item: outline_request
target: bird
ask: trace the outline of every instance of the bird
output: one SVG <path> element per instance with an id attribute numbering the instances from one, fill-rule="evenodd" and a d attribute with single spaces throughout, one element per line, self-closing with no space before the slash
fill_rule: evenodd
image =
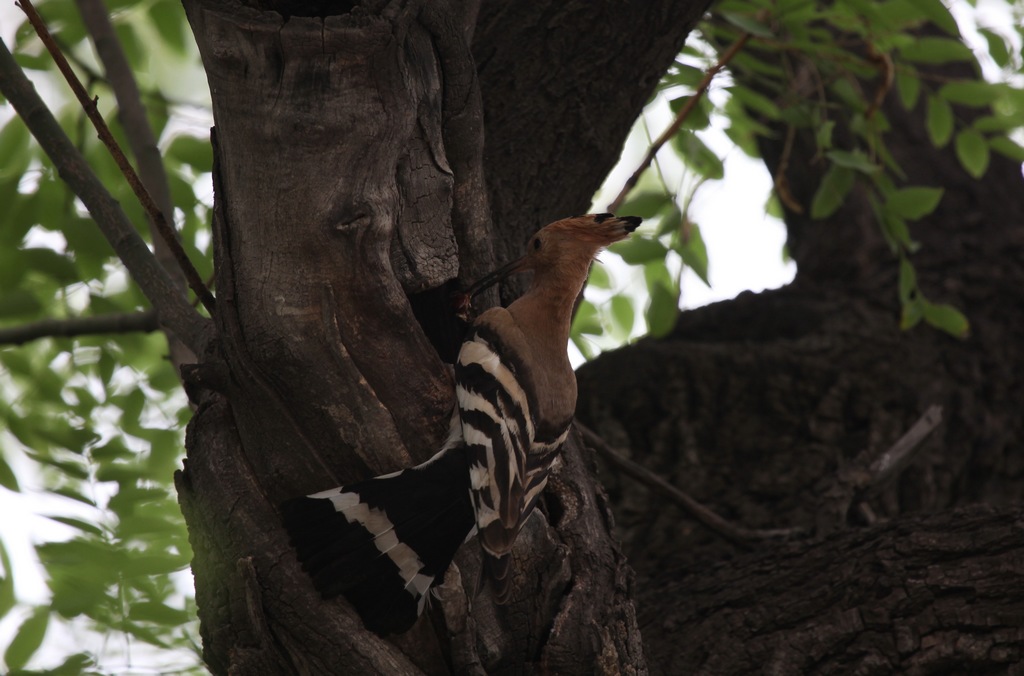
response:
<path id="1" fill-rule="evenodd" d="M 447 441 L 432 458 L 415 467 L 292 499 L 280 505 L 283 522 L 301 564 L 324 599 L 344 595 L 356 609 L 367 628 L 382 636 L 406 632 L 423 612 L 432 588 L 440 582 L 460 546 L 477 534 L 482 552 L 483 568 L 498 603 L 507 603 L 511 590 L 511 552 L 519 531 L 533 512 L 568 433 L 576 409 L 576 379 L 566 351 L 574 306 L 585 284 L 591 264 L 601 249 L 628 236 L 642 223 L 640 217 L 600 213 L 562 219 L 543 227 L 529 239 L 526 254 L 480 279 L 463 293 L 467 300 L 514 273 L 533 271 L 529 290 L 505 308 L 495 307 L 482 312 L 470 325 L 454 366 L 456 400 Z"/>

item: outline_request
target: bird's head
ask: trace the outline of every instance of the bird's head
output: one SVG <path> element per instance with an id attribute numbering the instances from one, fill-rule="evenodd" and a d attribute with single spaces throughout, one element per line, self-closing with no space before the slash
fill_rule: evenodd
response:
<path id="1" fill-rule="evenodd" d="M 564 219 L 551 223 L 540 230 L 530 239 L 524 256 L 498 269 L 481 279 L 466 292 L 470 298 L 515 272 L 531 270 L 538 276 L 545 276 L 553 273 L 579 279 L 581 285 L 585 280 L 590 263 L 602 248 L 624 239 L 640 225 L 642 218 L 633 216 L 619 217 L 607 213 L 578 216 Z"/>

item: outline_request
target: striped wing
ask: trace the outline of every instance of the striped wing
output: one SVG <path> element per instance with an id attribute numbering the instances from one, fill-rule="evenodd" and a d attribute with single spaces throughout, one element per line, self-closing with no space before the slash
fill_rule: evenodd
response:
<path id="1" fill-rule="evenodd" d="M 456 370 L 456 392 L 469 467 L 471 492 L 476 510 L 477 526 L 481 531 L 497 522 L 506 530 L 517 532 L 526 495 L 526 468 L 528 451 L 533 442 L 534 430 L 527 396 L 511 367 L 502 361 L 497 348 L 475 331 L 461 348 Z M 506 552 L 491 552 L 498 555 Z"/>
<path id="2" fill-rule="evenodd" d="M 470 488 L 481 545 L 485 553 L 485 564 L 495 584 L 499 600 L 504 600 L 509 590 L 507 582 L 508 555 L 521 528 L 529 516 L 546 484 L 551 466 L 567 434 L 567 425 L 558 437 L 546 442 L 538 441 L 534 415 L 535 407 L 526 386 L 517 376 L 516 357 L 490 333 L 478 328 L 474 330 L 463 344 L 456 367 L 456 391 L 470 475 Z"/>

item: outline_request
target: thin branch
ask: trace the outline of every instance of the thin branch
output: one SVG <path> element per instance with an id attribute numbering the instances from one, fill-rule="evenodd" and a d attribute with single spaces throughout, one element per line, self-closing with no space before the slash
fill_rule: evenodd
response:
<path id="1" fill-rule="evenodd" d="M 209 313 L 214 314 L 214 299 L 180 245 L 175 232 L 142 183 L 120 148 L 99 112 L 95 99 L 91 99 L 50 34 L 43 20 L 29 0 L 20 0 L 16 3 L 23 10 L 96 129 L 100 139 L 107 148 L 155 227 L 173 253 L 190 286 Z"/>
<path id="2" fill-rule="evenodd" d="M 674 120 L 649 148 L 645 156 L 636 170 L 626 181 L 617 197 L 610 203 L 606 210 L 614 214 L 624 202 L 629 192 L 634 188 L 643 172 L 649 167 L 658 152 L 678 131 L 703 94 L 705 93 L 713 79 L 735 56 L 752 36 L 748 33 L 744 33 L 733 43 L 719 59 L 717 63 L 708 70 L 693 94 L 682 107 Z"/>
<path id="3" fill-rule="evenodd" d="M 907 432 L 871 464 L 868 470 L 870 478 L 869 488 L 876 488 L 884 484 L 889 480 L 897 475 L 911 462 L 922 443 L 938 426 L 942 420 L 942 407 L 932 404 Z"/>
<path id="4" fill-rule="evenodd" d="M 0 40 L 0 90 L 17 112 L 52 161 L 63 179 L 87 207 L 102 232 L 133 278 L 158 312 L 161 324 L 173 332 L 197 354 L 202 354 L 208 340 L 210 322 L 199 315 L 161 267 L 119 205 L 99 181 L 82 155 L 67 136 L 14 59 L 4 42 Z"/>
<path id="5" fill-rule="evenodd" d="M 81 16 L 105 71 L 106 80 L 113 91 L 118 106 L 118 116 L 137 164 L 143 184 L 152 196 L 167 223 L 173 223 L 174 208 L 166 173 L 153 131 L 150 125 L 137 83 L 120 41 L 117 37 L 103 0 L 76 0 Z M 184 288 L 186 281 L 167 244 L 155 229 L 150 227 L 155 255 L 174 280 Z"/>
<path id="6" fill-rule="evenodd" d="M 131 313 L 117 313 L 94 316 L 59 319 L 48 319 L 12 327 L 0 328 L 0 345 L 19 345 L 35 340 L 48 337 L 59 338 L 67 338 L 85 335 L 107 334 L 137 332 L 151 332 L 159 329 L 157 313 L 153 310 Z"/>
<path id="7" fill-rule="evenodd" d="M 806 535 L 805 531 L 799 528 L 767 529 L 748 529 L 737 525 L 723 518 L 659 476 L 615 451 L 598 435 L 588 427 L 576 420 L 575 424 L 582 434 L 585 442 L 600 453 L 608 462 L 632 478 L 646 485 L 677 504 L 687 513 L 710 530 L 736 545 L 748 548 L 755 542 L 770 539 L 788 538 Z"/>

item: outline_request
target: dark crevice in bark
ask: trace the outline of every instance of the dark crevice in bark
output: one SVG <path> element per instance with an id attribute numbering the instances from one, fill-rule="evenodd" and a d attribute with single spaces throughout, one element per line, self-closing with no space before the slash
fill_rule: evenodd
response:
<path id="1" fill-rule="evenodd" d="M 455 311 L 455 297 L 461 286 L 457 280 L 452 280 L 442 286 L 410 296 L 410 305 L 418 323 L 444 363 L 453 364 L 457 357 L 460 346 L 467 330 L 468 325 L 457 317 Z"/>

